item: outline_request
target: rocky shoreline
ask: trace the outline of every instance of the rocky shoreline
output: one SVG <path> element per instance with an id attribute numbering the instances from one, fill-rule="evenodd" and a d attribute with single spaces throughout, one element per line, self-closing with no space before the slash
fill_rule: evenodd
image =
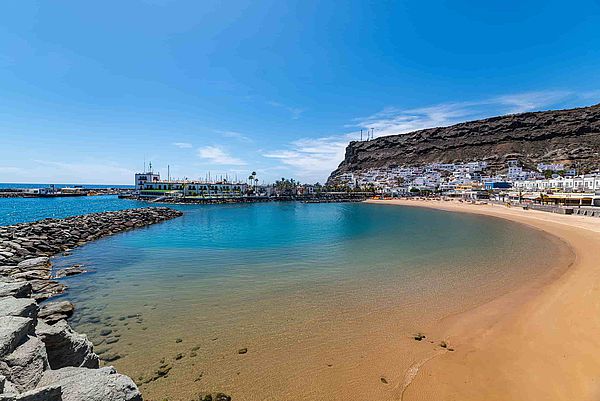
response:
<path id="1" fill-rule="evenodd" d="M 52 280 L 51 256 L 62 253 L 91 241 L 113 234 L 157 223 L 181 216 L 182 212 L 163 207 L 153 207 L 83 215 L 60 219 L 45 219 L 40 221 L 0 227 L 0 401 L 142 401 L 142 396 L 132 379 L 119 373 L 111 366 L 99 368 L 100 358 L 94 352 L 93 345 L 86 336 L 71 329 L 66 320 L 73 314 L 74 307 L 69 301 L 54 301 L 37 304 L 64 292 L 66 287 L 58 281 Z M 62 273 L 68 275 L 79 271 L 75 270 Z"/>

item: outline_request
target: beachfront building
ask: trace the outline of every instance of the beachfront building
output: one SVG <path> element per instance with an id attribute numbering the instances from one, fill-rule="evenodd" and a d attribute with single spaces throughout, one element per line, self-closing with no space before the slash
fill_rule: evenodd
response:
<path id="1" fill-rule="evenodd" d="M 477 197 L 482 195 L 477 191 L 485 191 L 497 194 L 504 194 L 509 190 L 536 193 L 600 193 L 600 173 L 581 175 L 575 175 L 575 169 L 567 169 L 563 163 L 539 163 L 534 170 L 528 169 L 521 164 L 518 159 L 507 159 L 504 172 L 500 174 L 491 174 L 488 163 L 483 161 L 478 161 L 459 163 L 432 163 L 420 166 L 405 166 L 381 167 L 360 171 L 349 172 L 338 177 L 342 184 L 346 184 L 353 189 L 357 188 L 369 190 L 384 194 L 398 194 L 427 191 L 460 196 L 461 193 L 472 193 L 477 192 Z M 549 171 L 553 172 L 550 178 L 543 178 Z M 588 198 L 583 202 L 588 204 Z"/>
<path id="2" fill-rule="evenodd" d="M 234 183 L 225 181 L 217 182 L 186 180 L 175 180 L 173 181 L 159 181 L 145 182 L 139 190 L 140 195 L 151 196 L 162 196 L 166 195 L 175 196 L 195 197 L 212 196 L 226 197 L 241 196 L 246 194 L 248 190 L 248 185 L 244 183 Z"/>
<path id="3" fill-rule="evenodd" d="M 135 174 L 135 187 L 137 191 L 144 189 L 147 184 L 151 184 L 155 183 L 160 182 L 160 173 L 156 173 L 149 171 L 150 172 L 138 173 Z"/>
<path id="4" fill-rule="evenodd" d="M 587 174 L 573 177 L 566 176 L 564 177 L 557 175 L 555 177 L 548 179 L 526 180 L 518 180 L 513 182 L 513 186 L 517 189 L 524 191 L 544 191 L 567 192 L 593 192 L 600 191 L 600 174 Z"/>

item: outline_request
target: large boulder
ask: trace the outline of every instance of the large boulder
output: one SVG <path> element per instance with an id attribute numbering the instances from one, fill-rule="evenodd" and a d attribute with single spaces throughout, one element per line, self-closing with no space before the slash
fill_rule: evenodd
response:
<path id="1" fill-rule="evenodd" d="M 0 401 L 62 401 L 62 391 L 60 386 L 54 385 L 38 388 L 19 394 L 15 393 L 5 394 L 0 394 Z"/>
<path id="2" fill-rule="evenodd" d="M 51 265 L 50 261 L 48 257 L 36 257 L 34 258 L 26 259 L 17 264 L 16 268 L 18 272 L 12 274 L 12 277 L 19 279 L 34 280 L 48 280 L 51 276 Z"/>
<path id="3" fill-rule="evenodd" d="M 32 296 L 36 301 L 40 302 L 45 300 L 53 296 L 63 293 L 67 287 L 63 284 L 56 281 L 44 279 L 34 279 L 29 282 L 32 288 Z"/>
<path id="4" fill-rule="evenodd" d="M 25 298 L 30 296 L 32 291 L 32 286 L 29 282 L 23 281 L 18 281 L 6 278 L 3 278 L 3 280 L 0 280 L 0 297 L 12 296 L 18 298 Z"/>
<path id="5" fill-rule="evenodd" d="M 30 318 L 11 316 L 0 317 L 0 359 L 14 351 L 18 345 L 25 341 L 28 335 L 32 333 L 34 329 L 34 320 Z"/>
<path id="6" fill-rule="evenodd" d="M 66 319 L 72 315 L 74 311 L 74 306 L 71 302 L 67 301 L 56 301 L 52 302 L 43 303 L 37 316 L 49 324 L 53 324 L 61 320 Z"/>
<path id="7" fill-rule="evenodd" d="M 57 370 L 49 370 L 44 373 L 38 385 L 39 387 L 53 384 L 61 386 L 62 390 L 62 401 L 142 401 L 142 396 L 134 382 L 128 377 L 117 373 L 114 368 L 111 366 L 98 369 L 76 368 L 68 367 Z"/>
<path id="8" fill-rule="evenodd" d="M 9 297 L 4 297 L 0 298 L 0 316 L 17 316 L 30 318 L 35 319 L 38 313 L 38 308 L 37 304 L 33 299 L 27 298 L 16 298 L 11 296 Z"/>
<path id="9" fill-rule="evenodd" d="M 17 264 L 17 266 L 21 271 L 25 271 L 33 269 L 37 269 L 48 268 L 50 267 L 50 259 L 47 257 L 35 257 L 37 258 L 32 258 L 24 260 Z"/>
<path id="10" fill-rule="evenodd" d="M 41 378 L 43 373 L 48 367 L 48 361 L 45 347 L 43 342 L 37 338 L 30 336 L 24 343 L 20 345 L 10 354 L 4 357 L 0 361 L 0 373 L 13 383 L 19 392 L 24 392 L 35 388 Z"/>
<path id="11" fill-rule="evenodd" d="M 97 368 L 99 365 L 99 358 L 93 351 L 93 344 L 88 340 L 86 336 L 73 331 L 66 321 L 62 320 L 51 326 L 42 321 L 38 321 L 36 329 L 36 335 L 43 341 L 46 346 L 50 367 L 53 369 L 59 369 L 65 367 L 78 367 Z"/>

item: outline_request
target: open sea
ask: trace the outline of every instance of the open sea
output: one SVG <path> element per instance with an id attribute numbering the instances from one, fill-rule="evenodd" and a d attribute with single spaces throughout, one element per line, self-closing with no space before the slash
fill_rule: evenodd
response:
<path id="1" fill-rule="evenodd" d="M 545 233 L 500 219 L 416 208 L 360 204 L 309 204 L 285 202 L 236 205 L 179 205 L 185 216 L 164 223 L 108 237 L 74 250 L 70 255 L 53 258 L 56 267 L 82 264 L 91 272 L 62 280 L 70 287 L 65 297 L 78 305 L 72 324 L 94 342 L 98 352 L 119 370 L 135 378 L 147 400 L 191 400 L 203 391 L 223 391 L 238 400 L 331 400 L 394 399 L 408 367 L 435 351 L 433 343 L 415 347 L 411 334 L 430 328 L 439 320 L 486 302 L 540 276 L 564 257 L 562 245 Z M 144 203 L 104 196 L 98 197 L 43 199 L 0 199 L 0 225 L 92 212 L 148 206 Z M 366 387 L 370 393 L 359 397 Z"/>

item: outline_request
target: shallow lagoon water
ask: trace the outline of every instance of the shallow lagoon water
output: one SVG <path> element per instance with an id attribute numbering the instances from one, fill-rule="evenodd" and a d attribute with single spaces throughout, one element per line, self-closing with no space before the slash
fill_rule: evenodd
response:
<path id="1" fill-rule="evenodd" d="M 432 349 L 414 349 L 409 336 L 442 318 L 480 304 L 543 274 L 562 256 L 560 243 L 543 233 L 504 220 L 414 208 L 358 204 L 271 203 L 267 204 L 180 206 L 184 217 L 100 240 L 75 250 L 71 256 L 56 258 L 56 266 L 82 263 L 92 272 L 64 280 L 70 289 L 66 296 L 79 307 L 73 322 L 76 328 L 89 334 L 100 352 L 119 369 L 135 378 L 148 399 L 190 400 L 202 391 L 225 391 L 241 400 L 348 399 L 374 381 L 381 385 L 383 375 L 401 383 L 405 369 Z M 369 400 L 389 396 L 389 387 L 384 386 Z M 167 377 L 155 378 L 162 365 L 170 369 Z M 111 330 L 111 334 L 100 336 L 101 329 Z"/>

